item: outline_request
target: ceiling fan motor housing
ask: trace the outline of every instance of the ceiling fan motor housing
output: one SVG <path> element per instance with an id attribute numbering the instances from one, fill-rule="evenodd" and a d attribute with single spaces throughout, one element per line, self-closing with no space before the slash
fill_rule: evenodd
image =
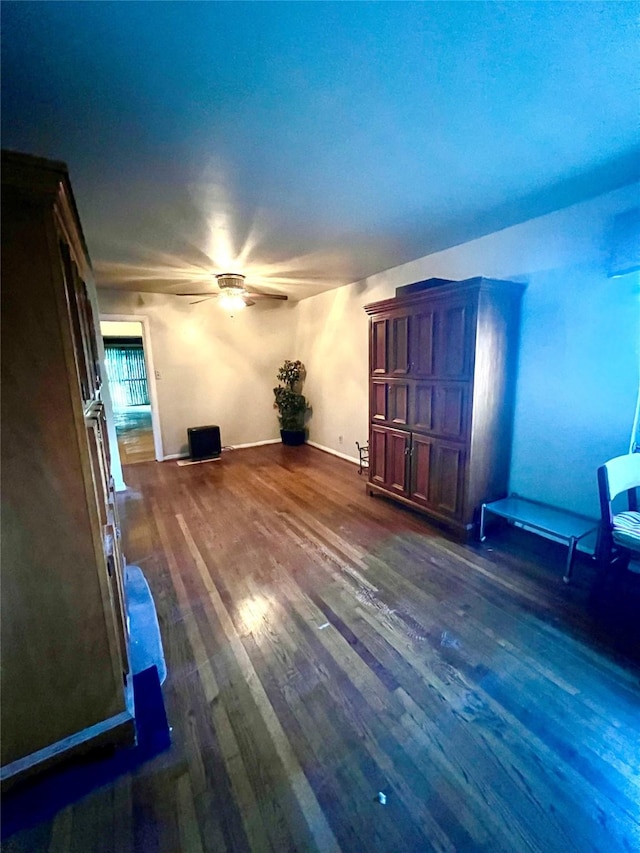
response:
<path id="1" fill-rule="evenodd" d="M 220 289 L 232 289 L 240 291 L 244 291 L 245 276 L 240 274 L 225 273 L 216 275 L 216 277 Z"/>

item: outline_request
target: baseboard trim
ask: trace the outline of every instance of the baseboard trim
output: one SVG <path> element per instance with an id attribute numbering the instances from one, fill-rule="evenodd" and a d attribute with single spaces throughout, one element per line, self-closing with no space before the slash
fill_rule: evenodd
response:
<path id="1" fill-rule="evenodd" d="M 131 713 L 127 710 L 73 734 L 35 752 L 14 761 L 0 768 L 0 782 L 4 782 L 41 764 L 52 760 L 63 754 L 76 749 L 121 727 L 131 727 L 131 742 L 133 742 L 134 732 L 133 725 L 134 719 Z M 124 740 L 128 739 L 125 733 Z"/>
<path id="2" fill-rule="evenodd" d="M 359 466 L 360 462 L 358 458 L 351 457 L 346 454 L 339 452 L 333 449 L 322 445 L 316 442 L 310 441 L 305 442 L 311 446 L 322 451 L 330 454 L 345 460 Z"/>
<path id="3" fill-rule="evenodd" d="M 261 446 L 265 445 L 276 444 L 281 443 L 281 438 L 273 439 L 237 445 L 232 445 L 228 446 L 228 449 L 236 450 L 237 449 L 242 449 Z"/>
<path id="4" fill-rule="evenodd" d="M 179 458 L 176 460 L 178 466 L 185 466 L 208 463 L 213 462 L 217 462 L 221 460 L 221 455 L 213 457 L 208 457 L 200 459 L 191 459 L 188 457 L 184 458 Z"/>

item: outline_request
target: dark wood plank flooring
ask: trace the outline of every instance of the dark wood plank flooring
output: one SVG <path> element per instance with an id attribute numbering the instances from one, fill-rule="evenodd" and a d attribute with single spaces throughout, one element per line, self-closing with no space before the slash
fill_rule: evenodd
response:
<path id="1" fill-rule="evenodd" d="M 254 851 L 532 851 L 640 851 L 640 708 L 637 587 L 594 589 L 595 568 L 581 559 L 572 586 L 562 584 L 564 549 L 522 533 L 505 531 L 482 544 L 459 545 L 425 520 L 382 499 L 367 497 L 356 467 L 308 447 L 270 446 L 226 453 L 216 465 L 135 464 L 125 472 L 131 488 L 122 501 L 126 557 L 143 568 L 157 603 L 169 674 L 164 689 L 173 747 L 133 773 L 69 806 L 51 822 L 13 836 L 3 847 L 8 851 L 180 851 L 216 853 Z"/>

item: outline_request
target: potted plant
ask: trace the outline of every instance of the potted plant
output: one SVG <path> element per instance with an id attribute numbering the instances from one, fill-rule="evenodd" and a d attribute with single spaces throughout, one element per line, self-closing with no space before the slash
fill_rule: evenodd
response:
<path id="1" fill-rule="evenodd" d="M 277 375 L 280 384 L 273 389 L 275 399 L 274 406 L 278 411 L 282 442 L 286 445 L 302 445 L 305 441 L 305 416 L 309 408 L 305 397 L 300 392 L 305 376 L 305 368 L 301 361 L 295 361 L 285 360 L 284 364 L 279 368 Z"/>

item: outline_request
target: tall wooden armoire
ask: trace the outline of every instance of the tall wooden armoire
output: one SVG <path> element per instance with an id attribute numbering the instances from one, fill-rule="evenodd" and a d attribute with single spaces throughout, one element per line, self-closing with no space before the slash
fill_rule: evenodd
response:
<path id="1" fill-rule="evenodd" d="M 465 537 L 473 530 L 481 503 L 504 497 L 508 488 L 522 284 L 478 277 L 457 283 L 435 279 L 400 288 L 396 297 L 364 306 L 370 317 L 370 382 L 369 493 L 389 496 L 427 515 Z"/>
<path id="2" fill-rule="evenodd" d="M 3 782 L 69 752 L 99 742 L 131 742 L 134 738 L 133 710 L 119 532 L 104 416 L 95 326 L 87 287 L 91 280 L 91 268 L 65 164 L 4 151 L 2 155 L 1 422 L 2 503 L 1 580 L 1 749 Z"/>

